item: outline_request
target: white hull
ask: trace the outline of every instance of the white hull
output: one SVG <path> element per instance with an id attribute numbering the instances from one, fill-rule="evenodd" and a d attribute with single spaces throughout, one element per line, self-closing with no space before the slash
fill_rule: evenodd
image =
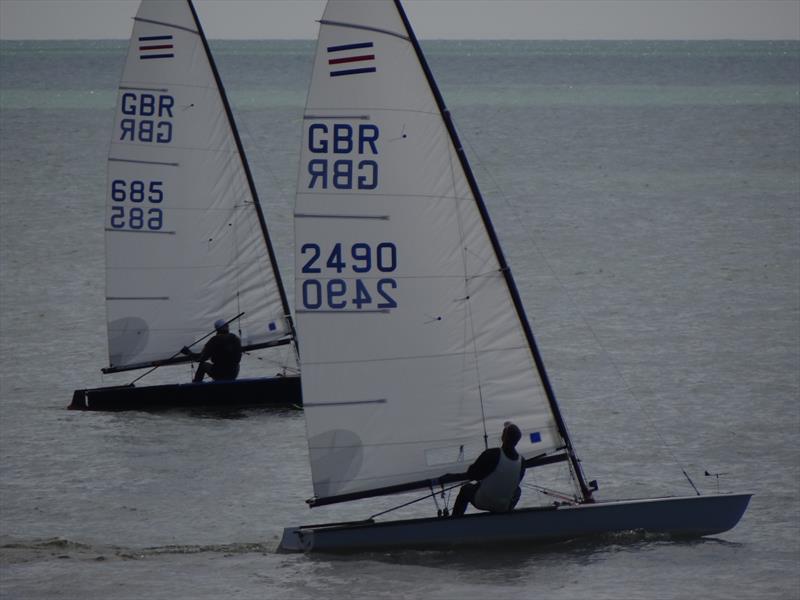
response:
<path id="1" fill-rule="evenodd" d="M 683 537 L 696 537 L 721 533 L 735 526 L 747 507 L 752 494 L 731 494 L 630 500 L 566 506 L 521 509 L 508 513 L 479 513 L 457 518 L 450 517 L 403 520 L 380 523 L 372 522 L 306 526 L 285 528 L 278 552 L 305 552 L 314 551 L 341 552 L 370 550 L 460 547 L 493 544 L 513 545 L 536 544 L 625 531 L 641 531 Z"/>

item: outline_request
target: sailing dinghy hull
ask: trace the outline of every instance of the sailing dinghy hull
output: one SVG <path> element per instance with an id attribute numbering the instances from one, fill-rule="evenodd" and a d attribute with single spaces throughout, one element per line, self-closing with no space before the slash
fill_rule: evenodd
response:
<path id="1" fill-rule="evenodd" d="M 262 407 L 302 405 L 300 378 L 296 376 L 281 377 L 244 379 L 201 383 L 171 384 L 140 387 L 130 386 L 118 386 L 79 390 L 75 391 L 69 409 L 105 411 L 142 410 L 201 407 L 226 408 Z"/>
<path id="2" fill-rule="evenodd" d="M 636 531 L 680 537 L 697 537 L 717 534 L 734 528 L 746 509 L 752 494 L 730 494 L 617 501 L 566 506 L 519 509 L 509 513 L 479 513 L 456 518 L 450 517 L 403 520 L 380 523 L 367 522 L 293 527 L 285 528 L 278 552 L 343 552 L 373 550 L 473 547 L 481 545 L 532 545 L 630 531 Z"/>

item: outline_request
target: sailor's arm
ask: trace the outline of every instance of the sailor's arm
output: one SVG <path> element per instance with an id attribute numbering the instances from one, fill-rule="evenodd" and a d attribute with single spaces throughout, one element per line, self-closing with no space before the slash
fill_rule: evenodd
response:
<path id="1" fill-rule="evenodd" d="M 494 471 L 498 463 L 500 456 L 500 448 L 486 449 L 467 470 L 467 475 L 469 479 L 478 481 L 483 479 Z"/>

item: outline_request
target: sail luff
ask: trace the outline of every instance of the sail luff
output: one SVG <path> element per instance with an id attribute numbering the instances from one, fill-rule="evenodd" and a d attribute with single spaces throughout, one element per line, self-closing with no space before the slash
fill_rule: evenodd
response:
<path id="1" fill-rule="evenodd" d="M 249 164 L 224 87 L 202 26 L 192 0 L 187 0 L 208 60 L 222 102 L 245 175 L 256 212 L 276 284 L 284 311 L 284 315 L 297 353 L 298 349 L 296 333 L 286 293 L 278 267 L 274 251 L 268 231 L 264 214 L 262 209 Z"/>
<path id="2" fill-rule="evenodd" d="M 473 173 L 443 98 L 400 0 L 393 0 L 396 6 L 439 109 L 444 122 L 475 200 L 508 288 L 521 325 L 532 354 L 558 429 L 565 442 L 569 458 L 584 500 L 591 499 L 591 491 L 587 485 L 578 459 L 573 447 L 564 421 L 531 328 L 514 279 L 503 252 Z"/>

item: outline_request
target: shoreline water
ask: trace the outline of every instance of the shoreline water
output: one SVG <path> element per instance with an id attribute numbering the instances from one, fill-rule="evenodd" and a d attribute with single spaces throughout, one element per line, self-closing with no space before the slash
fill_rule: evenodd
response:
<path id="1" fill-rule="evenodd" d="M 685 467 L 703 493 L 716 491 L 718 471 L 722 490 L 757 493 L 739 526 L 722 536 L 693 542 L 624 538 L 601 544 L 571 544 L 516 554 L 437 552 L 335 557 L 280 556 L 271 551 L 285 525 L 362 517 L 399 502 L 397 498 L 309 511 L 303 502 L 311 493 L 302 413 L 260 411 L 91 414 L 66 411 L 73 389 L 117 382 L 98 373 L 107 361 L 104 323 L 103 198 L 113 102 L 126 47 L 56 51 L 38 42 L 15 53 L 2 41 L 0 104 L 0 489 L 0 595 L 12 598 L 317 598 L 438 598 L 533 591 L 554 598 L 785 598 L 800 595 L 800 508 L 796 493 L 800 340 L 800 98 L 797 94 L 800 43 L 788 44 L 788 54 L 776 54 L 760 43 L 558 43 L 424 42 L 511 264 L 568 426 L 589 478 L 599 480 L 602 499 L 692 493 L 680 470 Z M 284 281 L 293 282 L 292 218 L 301 118 L 313 44 L 212 42 L 262 198 Z M 190 377 L 181 369 L 157 377 Z M 526 502 L 540 501 L 527 489 Z"/>

